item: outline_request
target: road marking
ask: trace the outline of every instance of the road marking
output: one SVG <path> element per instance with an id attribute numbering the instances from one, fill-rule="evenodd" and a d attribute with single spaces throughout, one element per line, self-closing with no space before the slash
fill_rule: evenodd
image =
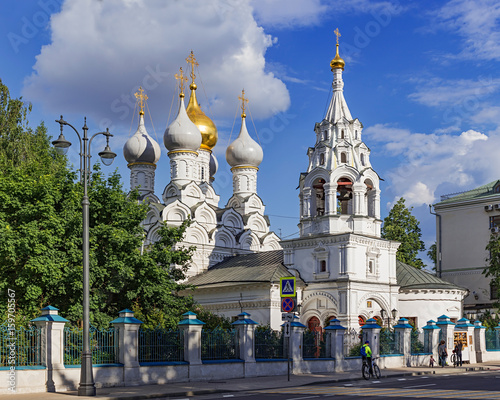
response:
<path id="1" fill-rule="evenodd" d="M 320 396 L 307 396 L 309 397 L 304 397 L 296 398 L 286 399 L 289 400 L 300 400 L 305 399 L 316 398 Z"/>
<path id="2" fill-rule="evenodd" d="M 381 383 L 381 381 L 372 381 L 372 383 Z"/>
<path id="3" fill-rule="evenodd" d="M 414 388 L 420 387 L 433 386 L 438 385 L 434 383 L 433 384 L 429 384 L 417 385 L 404 387 L 405 389 Z"/>
<path id="4" fill-rule="evenodd" d="M 344 384 L 344 386 L 353 386 L 353 384 Z"/>
<path id="5" fill-rule="evenodd" d="M 398 381 L 406 381 L 406 378 L 399 378 Z"/>
<path id="6" fill-rule="evenodd" d="M 231 394 L 229 395 L 223 395 L 223 397 L 233 397 L 235 396 Z"/>
<path id="7" fill-rule="evenodd" d="M 429 379 L 429 377 L 427 376 L 422 376 L 421 379 Z"/>

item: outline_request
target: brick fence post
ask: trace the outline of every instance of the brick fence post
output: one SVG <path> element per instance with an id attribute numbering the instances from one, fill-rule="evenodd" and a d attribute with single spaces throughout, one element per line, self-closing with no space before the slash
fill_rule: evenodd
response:
<path id="1" fill-rule="evenodd" d="M 244 312 L 237 315 L 238 319 L 231 324 L 238 330 L 239 346 L 239 358 L 245 362 L 245 377 L 252 377 L 256 376 L 255 345 L 255 328 L 258 323 L 250 319 L 250 314 Z"/>
<path id="2" fill-rule="evenodd" d="M 346 328 L 340 325 L 340 320 L 336 319 L 331 319 L 329 325 L 324 330 L 330 333 L 330 349 L 331 351 L 330 356 L 335 359 L 335 371 L 338 372 L 343 371 L 343 367 L 344 351 L 344 336 Z"/>

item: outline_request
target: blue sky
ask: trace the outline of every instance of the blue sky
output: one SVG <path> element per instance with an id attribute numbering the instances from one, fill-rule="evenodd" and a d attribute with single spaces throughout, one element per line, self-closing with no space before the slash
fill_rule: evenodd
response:
<path id="1" fill-rule="evenodd" d="M 79 129 L 85 115 L 91 133 L 108 127 L 115 135 L 110 146 L 120 155 L 111 168 L 118 168 L 127 189 L 130 175 L 121 148 L 137 127 L 137 116 L 129 100 L 140 84 L 149 96 L 146 129 L 163 147 L 156 174 L 156 193 L 160 196 L 169 179 L 169 163 L 163 143 L 163 132 L 173 118 L 177 105 L 174 76 L 180 66 L 187 70 L 185 59 L 192 49 L 199 62 L 198 99 L 203 110 L 216 122 L 220 139 L 214 151 L 220 162 L 214 185 L 224 207 L 232 192 L 231 173 L 225 159 L 225 147 L 237 137 L 240 122 L 237 97 L 243 88 L 250 101 L 247 124 L 250 134 L 261 142 L 265 154 L 258 176 L 258 188 L 275 231 L 283 237 L 292 237 L 298 230 L 298 177 L 307 167 L 306 149 L 314 144 L 314 124 L 324 119 L 333 75 L 328 64 L 335 54 L 335 27 L 341 31 L 340 52 L 346 62 L 344 94 L 352 115 L 364 124 L 363 140 L 371 148 L 371 163 L 382 179 L 381 214 L 385 218 L 392 204 L 403 195 L 419 220 L 427 247 L 435 241 L 435 221 L 428 208 L 444 194 L 468 190 L 499 178 L 500 162 L 500 4 L 495 1 L 405 1 L 237 0 L 175 1 L 153 0 L 5 0 L 0 3 L 0 78 L 10 88 L 12 98 L 21 96 L 34 105 L 30 120 L 33 126 L 44 120 L 52 136 L 58 135 L 58 125 L 53 121 L 61 115 Z M 78 165 L 75 148 L 68 154 L 74 165 Z M 92 153 L 100 152 L 102 144 L 96 143 Z M 68 131 L 67 138 L 76 143 L 76 138 Z"/>

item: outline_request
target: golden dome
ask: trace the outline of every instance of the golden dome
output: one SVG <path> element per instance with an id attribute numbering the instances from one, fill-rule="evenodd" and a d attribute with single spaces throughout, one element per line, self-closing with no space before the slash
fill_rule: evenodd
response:
<path id="1" fill-rule="evenodd" d="M 217 129 L 215 125 L 211 119 L 207 116 L 204 113 L 200 108 L 196 98 L 196 94 L 195 91 L 197 86 L 194 82 L 190 84 L 191 94 L 189 101 L 186 111 L 191 121 L 197 126 L 200 131 L 202 135 L 202 142 L 200 148 L 210 150 L 216 145 L 218 138 Z"/>
<path id="2" fill-rule="evenodd" d="M 344 69 L 345 63 L 343 59 L 339 56 L 339 45 L 337 42 L 336 47 L 336 54 L 335 58 L 331 60 L 330 64 L 332 72 L 334 69 L 341 68 L 343 71 Z"/>

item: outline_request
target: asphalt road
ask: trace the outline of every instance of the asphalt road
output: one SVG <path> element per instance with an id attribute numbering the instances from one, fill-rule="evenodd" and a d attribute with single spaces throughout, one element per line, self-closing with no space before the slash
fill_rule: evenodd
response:
<path id="1" fill-rule="evenodd" d="M 326 384 L 255 391 L 227 393 L 204 396 L 197 396 L 193 398 L 206 400 L 210 399 L 231 400 L 245 399 L 266 400 L 291 400 L 328 399 L 326 398 L 367 400 L 374 399 L 411 399 L 415 398 L 426 399 L 458 399 L 462 400 L 473 399 L 500 399 L 500 371 L 479 371 L 448 375 L 430 375 L 400 378 L 383 378 L 379 380 L 357 381 L 346 383 Z M 177 397 L 176 400 L 187 400 L 186 396 L 182 398 Z"/>

